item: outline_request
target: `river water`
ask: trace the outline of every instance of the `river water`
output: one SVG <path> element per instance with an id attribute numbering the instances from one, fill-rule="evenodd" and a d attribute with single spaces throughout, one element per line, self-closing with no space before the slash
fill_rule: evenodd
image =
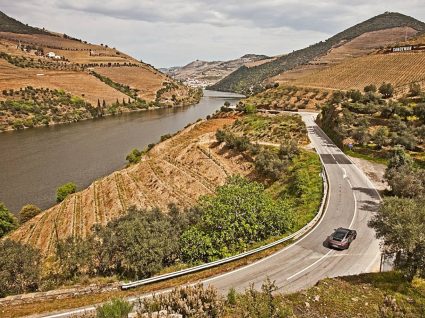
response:
<path id="1" fill-rule="evenodd" d="M 215 112 L 227 101 L 234 103 L 239 100 L 240 95 L 211 91 L 204 91 L 204 96 L 198 104 L 192 106 L 153 110 L 126 114 L 62 125 L 29 129 L 21 131 L 0 133 L 0 200 L 14 213 L 18 212 L 22 206 L 29 203 L 34 204 L 43 209 L 50 207 L 55 203 L 55 192 L 58 186 L 71 181 L 77 184 L 78 190 L 86 187 L 93 181 L 123 167 L 126 163 L 125 157 L 134 148 L 142 149 L 150 143 L 157 142 L 161 135 L 178 131 L 188 124 Z"/>

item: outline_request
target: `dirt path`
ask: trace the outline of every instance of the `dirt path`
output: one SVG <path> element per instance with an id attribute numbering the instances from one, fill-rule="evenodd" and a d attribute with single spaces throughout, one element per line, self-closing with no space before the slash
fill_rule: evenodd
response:
<path id="1" fill-rule="evenodd" d="M 386 190 L 388 188 L 388 184 L 384 180 L 384 176 L 386 165 L 377 163 L 371 162 L 367 160 L 353 157 L 349 156 L 350 159 L 367 175 L 377 190 L 380 191 Z"/>

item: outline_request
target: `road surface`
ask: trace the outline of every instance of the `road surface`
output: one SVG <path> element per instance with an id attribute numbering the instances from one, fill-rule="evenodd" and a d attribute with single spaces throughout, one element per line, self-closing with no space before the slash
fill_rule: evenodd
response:
<path id="1" fill-rule="evenodd" d="M 231 287 L 241 292 L 253 282 L 258 289 L 267 277 L 274 281 L 280 291 L 285 292 L 297 291 L 312 286 L 322 278 L 356 274 L 379 270 L 380 256 L 379 244 L 372 229 L 367 226 L 368 221 L 377 208 L 380 198 L 378 193 L 366 176 L 343 154 L 314 122 L 316 114 L 312 113 L 300 113 L 307 126 L 309 137 L 314 147 L 320 156 L 328 176 L 329 190 L 328 198 L 323 217 L 312 231 L 295 243 L 270 256 L 246 266 L 224 274 L 204 280 L 203 283 L 213 285 L 225 294 Z M 345 227 L 357 230 L 357 239 L 353 242 L 348 250 L 339 251 L 330 249 L 324 246 L 325 239 L 338 227 Z M 55 318 L 73 316 L 85 310 L 92 310 L 93 306 L 54 314 L 36 316 Z"/>

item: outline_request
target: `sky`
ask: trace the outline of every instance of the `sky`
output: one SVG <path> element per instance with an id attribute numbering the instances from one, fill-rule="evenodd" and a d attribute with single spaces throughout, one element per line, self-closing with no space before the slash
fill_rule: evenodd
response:
<path id="1" fill-rule="evenodd" d="M 425 0 L 317 0 L 313 1 L 287 0 L 246 0 L 242 1 L 224 0 L 56 0 L 0 0 L 0 10 L 21 22 L 59 32 L 97 44 L 103 43 L 120 50 L 157 67 L 182 66 L 194 60 L 227 60 L 236 58 L 248 53 L 264 54 L 270 56 L 283 54 L 323 40 L 355 24 L 387 11 L 398 12 L 408 15 L 425 22 Z"/>

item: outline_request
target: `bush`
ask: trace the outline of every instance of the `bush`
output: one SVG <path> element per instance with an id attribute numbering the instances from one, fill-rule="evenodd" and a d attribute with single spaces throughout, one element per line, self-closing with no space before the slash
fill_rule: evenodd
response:
<path id="1" fill-rule="evenodd" d="M 142 152 L 135 148 L 126 156 L 126 160 L 130 163 L 128 164 L 134 164 L 140 162 L 142 156 Z"/>
<path id="2" fill-rule="evenodd" d="M 76 183 L 69 182 L 59 187 L 56 192 L 56 198 L 57 202 L 61 202 L 70 194 L 72 194 L 76 192 L 77 188 L 75 184 Z"/>
<path id="3" fill-rule="evenodd" d="M 127 318 L 129 313 L 132 311 L 133 307 L 134 306 L 127 301 L 120 299 L 116 299 L 116 298 L 96 308 L 96 317 L 99 318 Z"/>
<path id="4" fill-rule="evenodd" d="M 28 245 L 25 245 L 8 239 L 0 242 L 0 250 L 2 254 L 0 258 L 0 298 L 9 295 L 36 291 L 40 282 L 41 264 L 41 256 L 39 251 Z"/>
<path id="5" fill-rule="evenodd" d="M 139 314 L 140 316 L 145 313 L 151 314 L 162 310 L 166 310 L 168 314 L 180 314 L 186 318 L 218 318 L 222 317 L 224 306 L 223 300 L 219 293 L 211 286 L 205 288 L 200 284 L 193 286 L 177 287 L 169 293 L 161 294 L 158 295 L 154 294 L 152 298 L 143 298 L 139 299 L 140 307 Z"/>
<path id="6" fill-rule="evenodd" d="M 383 83 L 379 88 L 379 93 L 381 93 L 384 98 L 388 98 L 393 96 L 394 89 L 392 85 L 393 84 L 387 83 Z"/>
<path id="7" fill-rule="evenodd" d="M 279 179 L 282 174 L 286 171 L 289 164 L 288 160 L 281 160 L 277 154 L 269 150 L 264 150 L 259 153 L 255 159 L 254 166 L 255 164 L 255 169 L 259 175 L 263 177 L 268 178 L 272 181 Z"/>
<path id="8" fill-rule="evenodd" d="M 420 96 L 422 92 L 421 87 L 419 83 L 411 83 L 409 86 L 409 95 L 413 97 L 416 96 Z"/>
<path id="9" fill-rule="evenodd" d="M 364 87 L 364 92 L 367 93 L 372 92 L 370 93 L 375 93 L 377 92 L 377 88 L 376 85 L 372 84 L 368 85 Z"/>
<path id="10" fill-rule="evenodd" d="M 18 215 L 18 219 L 20 224 L 22 224 L 26 222 L 34 217 L 40 213 L 41 213 L 41 209 L 34 205 L 29 204 L 24 206 L 23 206 L 21 210 Z"/>
<path id="11" fill-rule="evenodd" d="M 17 221 L 13 214 L 10 212 L 2 202 L 0 202 L 0 238 L 4 236 L 11 231 L 17 228 Z"/>
<path id="12" fill-rule="evenodd" d="M 248 114 L 252 114 L 257 112 L 257 109 L 255 105 L 251 104 L 246 104 L 243 109 L 244 113 Z"/>
<path id="13" fill-rule="evenodd" d="M 238 301 L 235 309 L 234 310 L 235 314 L 239 317 L 273 318 L 293 317 L 292 309 L 286 307 L 280 299 L 274 294 L 277 290 L 277 286 L 267 278 L 267 279 L 262 285 L 260 292 L 255 289 L 253 284 L 246 290 L 244 294 L 238 295 Z"/>

